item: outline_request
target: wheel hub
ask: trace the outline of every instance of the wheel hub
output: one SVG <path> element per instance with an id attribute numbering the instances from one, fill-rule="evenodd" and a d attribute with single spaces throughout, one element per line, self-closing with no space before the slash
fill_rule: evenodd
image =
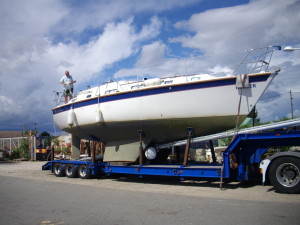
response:
<path id="1" fill-rule="evenodd" d="M 284 176 L 288 178 L 289 179 L 294 179 L 296 174 L 296 172 L 294 170 L 290 169 L 285 171 L 284 172 Z"/>
<path id="2" fill-rule="evenodd" d="M 300 172 L 299 170 L 294 164 L 290 163 L 285 163 L 278 167 L 278 168 L 276 173 L 277 179 L 283 186 L 288 187 L 293 187 L 299 183 L 300 181 Z"/>

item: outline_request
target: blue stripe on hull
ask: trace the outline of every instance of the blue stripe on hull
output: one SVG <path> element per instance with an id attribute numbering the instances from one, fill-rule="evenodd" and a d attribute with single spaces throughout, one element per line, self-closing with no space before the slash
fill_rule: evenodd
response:
<path id="1" fill-rule="evenodd" d="M 139 90 L 115 94 L 106 96 L 102 96 L 98 99 L 99 98 L 93 98 L 82 101 L 75 103 L 70 104 L 52 110 L 54 115 L 55 114 L 70 110 L 71 107 L 76 108 L 84 107 L 89 105 L 98 104 L 98 102 L 103 103 L 114 101 L 146 96 L 162 94 L 173 92 L 185 91 L 199 89 L 217 87 L 235 85 L 236 77 L 231 78 L 227 78 L 218 80 L 211 80 L 203 82 L 199 82 L 179 84 L 171 85 L 160 87 L 156 87 L 148 89 L 139 89 Z M 249 79 L 250 83 L 255 82 L 262 82 L 267 80 L 270 75 L 269 73 L 263 75 L 249 76 L 250 80 Z"/>

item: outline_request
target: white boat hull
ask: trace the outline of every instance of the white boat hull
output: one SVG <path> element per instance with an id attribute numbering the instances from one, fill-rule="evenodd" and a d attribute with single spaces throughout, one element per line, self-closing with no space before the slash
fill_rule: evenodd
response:
<path id="1" fill-rule="evenodd" d="M 127 143 L 138 140 L 137 130 L 143 130 L 145 134 L 145 139 L 149 142 L 161 143 L 186 138 L 186 127 L 194 127 L 194 136 L 200 136 L 227 130 L 235 127 L 238 115 L 240 116 L 239 123 L 247 116 L 276 74 L 268 73 L 249 75 L 250 81 L 250 88 L 236 88 L 235 82 L 236 78 L 232 77 L 226 78 L 180 84 L 168 85 L 112 94 L 84 100 L 67 104 L 53 109 L 54 121 L 59 128 L 67 132 L 82 138 L 99 140 L 108 144 L 116 142 Z"/>

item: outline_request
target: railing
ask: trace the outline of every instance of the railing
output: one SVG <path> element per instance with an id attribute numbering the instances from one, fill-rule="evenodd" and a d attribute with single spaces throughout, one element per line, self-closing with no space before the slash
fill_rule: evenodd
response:
<path id="1" fill-rule="evenodd" d="M 246 55 L 242 61 L 233 72 L 232 76 L 235 76 L 239 74 L 248 73 L 259 73 L 262 71 L 268 71 L 269 67 L 273 54 L 273 52 L 277 50 L 281 50 L 281 46 L 269 46 L 267 47 L 258 48 L 247 50 L 246 49 L 247 54 Z"/>

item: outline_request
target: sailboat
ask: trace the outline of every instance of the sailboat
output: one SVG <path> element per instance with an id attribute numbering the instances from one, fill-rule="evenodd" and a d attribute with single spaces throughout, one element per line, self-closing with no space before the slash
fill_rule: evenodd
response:
<path id="1" fill-rule="evenodd" d="M 207 74 L 197 74 L 158 78 L 144 79 L 140 81 L 111 81 L 79 92 L 77 96 L 65 104 L 59 105 L 52 109 L 54 120 L 56 124 L 60 129 L 80 138 L 96 140 L 106 143 L 106 147 L 111 147 L 111 152 L 108 151 L 104 157 L 105 161 L 134 161 L 138 157 L 138 136 L 137 131 L 143 131 L 143 143 L 145 147 L 186 138 L 186 127 L 193 127 L 193 136 L 201 136 L 215 133 L 231 129 L 242 122 L 252 110 L 275 76 L 279 73 L 280 69 L 275 69 L 271 71 L 266 70 L 269 64 L 265 59 L 266 53 L 263 59 L 259 58 L 257 63 L 263 64 L 252 73 L 245 73 L 228 76 L 218 77 Z M 136 150 L 131 150 L 135 153 L 128 153 L 131 148 Z M 125 151 L 121 146 L 127 146 Z"/>

